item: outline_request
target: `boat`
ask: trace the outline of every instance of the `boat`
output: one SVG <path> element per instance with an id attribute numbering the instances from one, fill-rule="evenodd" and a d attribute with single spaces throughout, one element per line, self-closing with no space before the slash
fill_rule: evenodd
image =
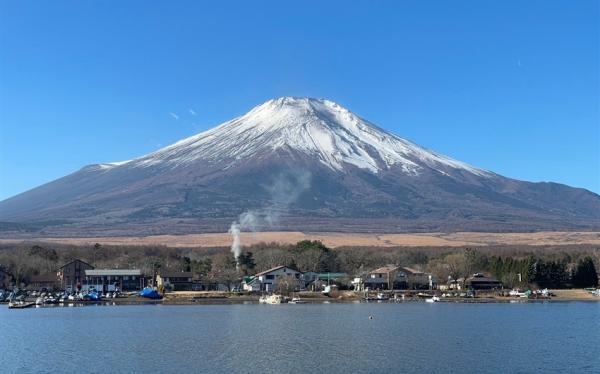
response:
<path id="1" fill-rule="evenodd" d="M 267 297 L 267 304 L 281 304 L 283 301 L 283 297 L 280 295 L 274 294 Z"/>
<path id="2" fill-rule="evenodd" d="M 526 290 L 526 292 L 522 292 L 520 289 L 514 289 L 509 292 L 509 296 L 516 297 L 520 297 L 524 298 L 528 297 L 528 294 Z"/>
<path id="3" fill-rule="evenodd" d="M 22 301 L 10 301 L 8 304 L 8 308 L 11 309 L 22 309 L 31 307 L 35 305 L 35 303 L 33 302 L 27 302 L 20 300 Z"/>
<path id="4" fill-rule="evenodd" d="M 294 297 L 288 302 L 291 304 L 304 304 L 307 302 L 303 300 L 302 300 L 298 297 Z"/>
<path id="5" fill-rule="evenodd" d="M 35 302 L 35 305 L 38 306 L 43 305 L 44 303 L 44 301 L 42 297 L 38 297 Z"/>
<path id="6" fill-rule="evenodd" d="M 437 296 L 433 296 L 433 297 L 425 299 L 425 301 L 431 303 L 435 302 L 439 302 L 440 300 L 441 299 Z"/>
<path id="7" fill-rule="evenodd" d="M 386 301 L 390 299 L 387 295 L 381 292 L 374 296 L 371 296 L 367 293 L 363 299 L 365 301 Z"/>
<path id="8" fill-rule="evenodd" d="M 58 304 L 59 301 L 58 300 L 55 296 L 51 295 L 50 295 L 43 297 L 43 304 Z"/>
<path id="9" fill-rule="evenodd" d="M 281 295 L 273 294 L 274 295 L 265 296 L 261 296 L 259 299 L 259 303 L 270 304 L 280 304 L 283 302 L 283 298 Z"/>

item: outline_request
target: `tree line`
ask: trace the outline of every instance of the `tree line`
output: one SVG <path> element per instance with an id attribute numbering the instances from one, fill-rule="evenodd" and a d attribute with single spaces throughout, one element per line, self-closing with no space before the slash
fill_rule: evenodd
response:
<path id="1" fill-rule="evenodd" d="M 332 249 L 317 241 L 304 240 L 295 244 L 261 243 L 244 247 L 237 263 L 228 248 L 175 248 L 163 246 L 107 245 L 98 244 L 86 246 L 51 243 L 0 245 L 0 267 L 14 276 L 18 283 L 26 283 L 33 275 L 55 273 L 59 267 L 73 259 L 81 259 L 98 268 L 139 268 L 146 274 L 152 274 L 154 270 L 190 271 L 209 282 L 233 284 L 243 277 L 281 265 L 286 265 L 304 272 L 343 272 L 349 274 L 348 281 L 353 277 L 364 276 L 377 267 L 392 264 L 411 267 L 431 273 L 442 283 L 450 277 L 454 279 L 465 278 L 479 272 L 495 277 L 508 288 L 531 285 L 543 288 L 594 287 L 598 285 L 598 267 L 600 263 L 600 249 L 584 245 L 558 246 L 492 246 L 476 248 L 438 247 L 340 247 Z"/>

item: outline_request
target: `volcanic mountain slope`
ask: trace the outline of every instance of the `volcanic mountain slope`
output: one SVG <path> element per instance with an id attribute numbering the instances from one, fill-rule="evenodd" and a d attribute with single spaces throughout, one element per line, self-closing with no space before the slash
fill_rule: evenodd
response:
<path id="1" fill-rule="evenodd" d="M 124 162 L 90 165 L 72 174 L 0 202 L 0 220 L 5 231 L 25 230 L 43 235 L 115 235 L 223 231 L 244 212 L 254 212 L 253 229 L 324 231 L 363 231 L 386 232 L 419 231 L 519 231 L 542 229 L 600 229 L 600 196 L 589 191 L 554 183 L 530 183 L 507 178 L 436 153 L 390 133 L 361 118 L 332 101 L 285 97 L 265 102 L 244 115 L 214 128 L 144 156 Z"/>

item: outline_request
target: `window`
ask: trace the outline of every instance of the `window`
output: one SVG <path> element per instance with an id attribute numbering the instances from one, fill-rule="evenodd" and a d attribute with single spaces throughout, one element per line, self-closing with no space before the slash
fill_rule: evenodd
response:
<path id="1" fill-rule="evenodd" d="M 267 276 L 266 274 L 266 279 L 272 280 L 276 277 L 272 274 L 268 274 Z"/>

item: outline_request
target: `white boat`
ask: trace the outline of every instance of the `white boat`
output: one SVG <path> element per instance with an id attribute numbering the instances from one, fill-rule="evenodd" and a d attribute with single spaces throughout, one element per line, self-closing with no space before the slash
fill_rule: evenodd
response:
<path id="1" fill-rule="evenodd" d="M 429 303 L 438 302 L 440 301 L 440 298 L 437 296 L 433 296 L 433 297 L 425 299 L 426 302 L 431 302 Z"/>
<path id="2" fill-rule="evenodd" d="M 44 304 L 57 304 L 58 302 L 57 298 L 53 296 L 48 296 L 43 299 Z"/>
<path id="3" fill-rule="evenodd" d="M 289 303 L 292 304 L 304 304 L 307 302 L 302 300 L 298 297 L 293 297 Z"/>
<path id="4" fill-rule="evenodd" d="M 42 305 L 44 304 L 44 300 L 43 297 L 38 297 L 35 302 L 35 305 L 38 306 Z"/>
<path id="5" fill-rule="evenodd" d="M 382 293 L 378 293 L 376 298 L 378 301 L 382 301 L 389 300 L 389 298 L 386 294 Z"/>
<path id="6" fill-rule="evenodd" d="M 8 308 L 11 309 L 22 309 L 31 307 L 35 305 L 35 303 L 31 302 L 27 302 L 20 300 L 13 300 L 15 301 L 10 301 L 8 304 Z"/>
<path id="7" fill-rule="evenodd" d="M 281 295 L 273 294 L 274 295 L 265 296 L 261 296 L 259 299 L 259 303 L 270 304 L 280 304 L 283 302 L 283 298 Z"/>
<path id="8" fill-rule="evenodd" d="M 516 297 L 527 297 L 527 293 L 525 292 L 523 292 L 519 289 L 514 289 L 509 292 L 510 297 L 511 296 Z"/>

